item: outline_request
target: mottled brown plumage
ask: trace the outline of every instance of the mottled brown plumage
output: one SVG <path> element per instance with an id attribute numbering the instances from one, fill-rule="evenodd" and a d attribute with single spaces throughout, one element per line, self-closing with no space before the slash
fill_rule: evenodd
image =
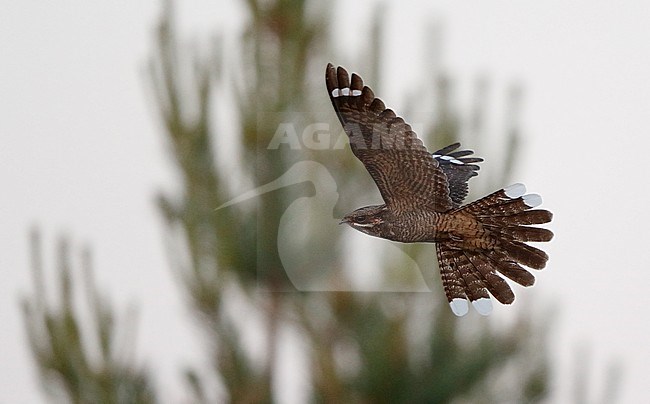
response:
<path id="1" fill-rule="evenodd" d="M 480 158 L 472 157 L 469 150 L 455 150 L 461 145 L 456 143 L 432 153 L 428 152 L 409 124 L 384 105 L 357 74 L 349 75 L 345 68 L 328 65 L 326 71 L 326 86 L 333 106 L 349 138 L 352 152 L 364 165 L 376 184 L 385 203 L 358 209 L 344 217 L 341 222 L 369 235 L 400 242 L 435 242 L 444 291 L 455 315 L 465 315 L 468 310 L 467 298 L 480 314 L 488 314 L 491 309 L 490 294 L 503 304 L 514 302 L 514 294 L 502 275 L 524 286 L 532 286 L 535 277 L 520 265 L 535 269 L 543 269 L 549 257 L 542 251 L 525 243 L 550 241 L 553 235 L 550 230 L 530 226 L 551 222 L 552 214 L 545 210 L 530 210 L 541 203 L 541 198 L 535 194 L 526 195 L 523 185 L 517 184 L 498 191 L 465 206 L 461 205 L 468 192 L 467 181 L 478 173 Z"/>

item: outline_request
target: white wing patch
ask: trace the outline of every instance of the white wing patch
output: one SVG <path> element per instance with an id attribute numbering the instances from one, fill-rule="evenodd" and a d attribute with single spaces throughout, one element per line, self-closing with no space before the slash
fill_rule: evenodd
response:
<path id="1" fill-rule="evenodd" d="M 340 89 L 338 88 L 333 89 L 331 95 L 332 93 L 332 97 L 336 98 L 342 96 L 359 96 L 363 93 L 362 92 L 361 90 L 352 90 L 348 87 Z"/>
<path id="2" fill-rule="evenodd" d="M 465 164 L 461 161 L 451 156 L 445 155 L 432 154 L 432 157 L 435 159 L 439 159 L 443 160 L 448 161 L 454 164 L 462 165 Z"/>

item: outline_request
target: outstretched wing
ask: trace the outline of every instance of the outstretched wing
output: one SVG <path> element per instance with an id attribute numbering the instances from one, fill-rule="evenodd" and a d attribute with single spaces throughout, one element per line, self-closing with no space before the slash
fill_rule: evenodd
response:
<path id="1" fill-rule="evenodd" d="M 468 180 L 472 177 L 478 175 L 479 166 L 473 163 L 483 162 L 483 159 L 478 157 L 467 157 L 474 153 L 470 150 L 455 150 L 460 147 L 460 143 L 455 143 L 432 153 L 432 155 L 438 162 L 439 166 L 446 175 L 451 199 L 454 207 L 459 207 L 468 194 Z"/>
<path id="2" fill-rule="evenodd" d="M 384 200 L 392 209 L 405 211 L 426 208 L 442 212 L 452 209 L 454 204 L 451 198 L 447 177 L 435 159 L 404 120 L 386 107 L 381 100 L 375 97 L 371 89 L 363 84 L 361 77 L 353 73 L 351 78 L 343 67 L 336 68 L 329 63 L 326 70 L 326 85 L 331 102 L 349 138 L 352 151 L 364 165 L 377 185 Z"/>

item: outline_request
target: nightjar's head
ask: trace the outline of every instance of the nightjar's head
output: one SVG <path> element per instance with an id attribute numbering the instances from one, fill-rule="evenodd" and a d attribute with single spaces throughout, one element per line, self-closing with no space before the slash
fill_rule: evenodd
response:
<path id="1" fill-rule="evenodd" d="M 379 236 L 382 225 L 385 221 L 384 216 L 387 211 L 386 205 L 381 205 L 379 206 L 369 206 L 358 209 L 344 216 L 340 223 L 346 223 L 357 230 L 372 236 Z"/>

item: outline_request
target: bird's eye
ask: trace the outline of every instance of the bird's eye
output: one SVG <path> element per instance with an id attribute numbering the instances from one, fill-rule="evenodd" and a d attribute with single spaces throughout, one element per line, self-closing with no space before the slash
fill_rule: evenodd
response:
<path id="1" fill-rule="evenodd" d="M 368 217 L 366 216 L 359 216 L 356 221 L 359 223 L 363 223 L 362 224 L 367 222 Z"/>

